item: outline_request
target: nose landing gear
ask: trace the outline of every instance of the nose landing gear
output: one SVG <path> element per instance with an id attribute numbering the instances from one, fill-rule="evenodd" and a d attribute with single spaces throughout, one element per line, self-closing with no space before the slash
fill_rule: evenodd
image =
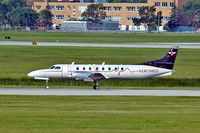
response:
<path id="1" fill-rule="evenodd" d="M 48 82 L 48 80 L 46 80 L 46 84 L 45 89 L 49 89 Z"/>

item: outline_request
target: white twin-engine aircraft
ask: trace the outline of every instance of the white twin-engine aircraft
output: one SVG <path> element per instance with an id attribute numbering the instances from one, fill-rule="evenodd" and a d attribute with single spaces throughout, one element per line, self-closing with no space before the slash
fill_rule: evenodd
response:
<path id="1" fill-rule="evenodd" d="M 103 63 L 99 65 L 95 64 L 74 64 L 74 62 L 71 63 L 73 64 L 57 64 L 47 69 L 36 70 L 29 73 L 28 74 L 29 77 L 33 77 L 35 79 L 41 80 L 45 80 L 46 82 L 46 88 L 49 88 L 48 83 L 49 78 L 73 78 L 77 80 L 90 81 L 94 82 L 93 90 L 94 89 L 99 89 L 99 81 L 105 79 L 140 79 L 156 77 L 165 76 L 171 75 L 174 71 L 173 68 L 178 50 L 178 46 L 175 46 L 169 50 L 163 58 L 156 60 L 145 62 L 140 64 L 130 65 L 105 65 L 104 61 Z"/>

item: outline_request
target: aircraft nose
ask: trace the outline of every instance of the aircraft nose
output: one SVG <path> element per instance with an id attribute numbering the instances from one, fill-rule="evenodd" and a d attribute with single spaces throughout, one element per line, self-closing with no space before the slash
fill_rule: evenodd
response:
<path id="1" fill-rule="evenodd" d="M 35 70 L 37 71 L 33 71 L 27 74 L 30 78 L 31 77 L 43 76 L 43 72 L 40 70 Z"/>
<path id="2" fill-rule="evenodd" d="M 33 77 L 37 74 L 35 73 L 37 72 L 33 71 L 27 74 L 29 77 Z"/>

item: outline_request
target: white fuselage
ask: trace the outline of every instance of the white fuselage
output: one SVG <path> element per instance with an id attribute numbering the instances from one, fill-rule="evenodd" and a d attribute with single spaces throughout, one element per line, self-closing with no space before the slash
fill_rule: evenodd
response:
<path id="1" fill-rule="evenodd" d="M 138 79 L 155 77 L 171 75 L 173 71 L 168 69 L 155 67 L 154 66 L 140 65 L 98 65 L 92 64 L 94 65 L 86 64 L 57 64 L 52 67 L 52 68 L 33 71 L 28 74 L 28 76 L 33 77 L 36 79 L 47 80 L 50 78 L 73 78 L 77 80 L 92 81 L 94 80 L 88 76 L 94 73 L 98 73 L 102 74 L 105 78 L 106 79 L 118 78 L 121 79 Z"/>

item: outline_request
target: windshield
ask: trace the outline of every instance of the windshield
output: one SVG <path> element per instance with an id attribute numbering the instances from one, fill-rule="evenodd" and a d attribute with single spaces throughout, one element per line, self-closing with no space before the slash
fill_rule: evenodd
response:
<path id="1" fill-rule="evenodd" d="M 61 67 L 59 66 L 53 66 L 48 69 L 61 69 Z"/>
<path id="2" fill-rule="evenodd" d="M 58 66 L 53 69 L 62 69 Z"/>
<path id="3" fill-rule="evenodd" d="M 48 69 L 54 69 L 55 67 L 56 66 L 52 66 Z"/>

